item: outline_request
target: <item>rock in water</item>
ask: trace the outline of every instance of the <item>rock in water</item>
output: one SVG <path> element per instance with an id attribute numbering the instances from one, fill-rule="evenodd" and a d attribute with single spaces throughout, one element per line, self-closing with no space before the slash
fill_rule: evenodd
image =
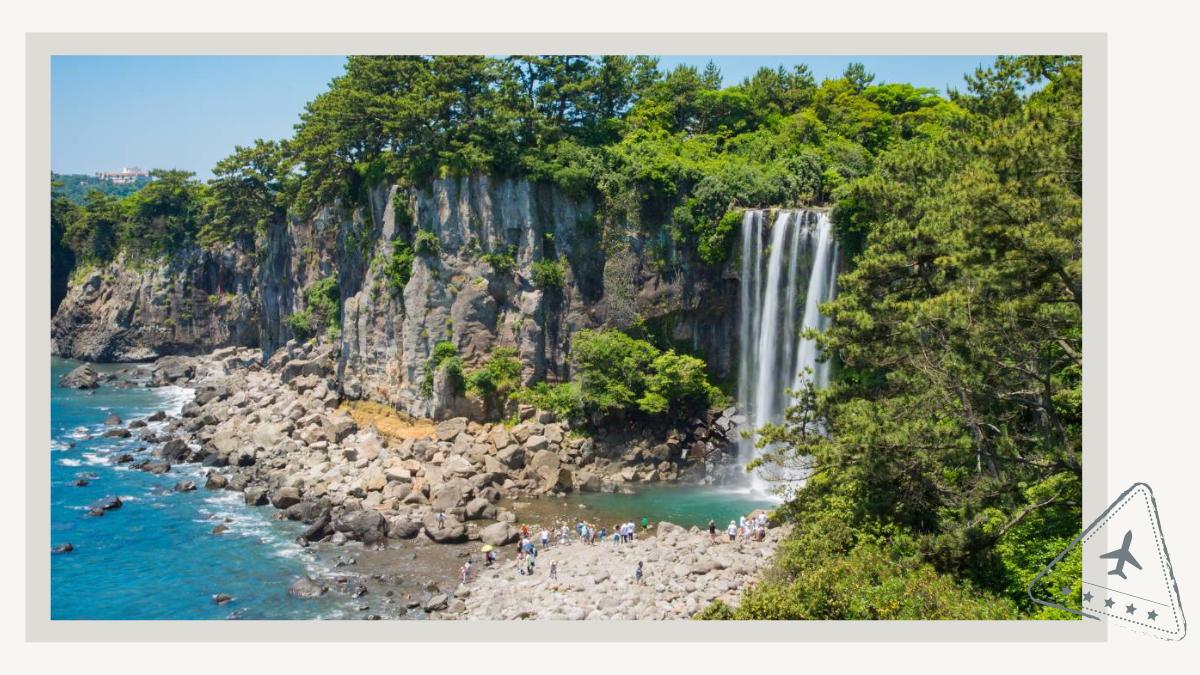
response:
<path id="1" fill-rule="evenodd" d="M 184 480 L 176 483 L 173 489 L 177 492 L 187 492 L 196 490 L 196 486 L 194 482 L 190 480 Z"/>
<path id="2" fill-rule="evenodd" d="M 67 542 L 59 545 L 52 548 L 52 554 L 56 554 L 69 553 L 75 549 L 71 543 Z"/>
<path id="3" fill-rule="evenodd" d="M 289 593 L 295 597 L 310 599 L 322 596 L 327 590 L 327 588 L 319 584 L 308 576 L 298 578 L 289 588 Z"/>
<path id="4" fill-rule="evenodd" d="M 84 364 L 71 371 L 59 380 L 59 386 L 64 388 L 87 389 L 94 389 L 98 387 L 98 373 L 91 364 Z"/>
<path id="5" fill-rule="evenodd" d="M 212 601 L 218 605 L 223 605 L 227 604 L 233 600 L 233 597 L 227 594 L 223 593 L 218 593 L 212 596 Z"/>

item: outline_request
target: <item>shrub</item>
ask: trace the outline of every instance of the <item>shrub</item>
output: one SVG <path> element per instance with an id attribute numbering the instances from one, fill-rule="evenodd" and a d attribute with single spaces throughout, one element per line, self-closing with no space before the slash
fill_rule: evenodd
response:
<path id="1" fill-rule="evenodd" d="M 417 255 L 428 256 L 433 256 L 439 254 L 441 249 L 439 240 L 437 236 L 434 232 L 427 230 L 419 230 L 416 234 L 413 247 Z"/>
<path id="2" fill-rule="evenodd" d="M 307 309 L 290 314 L 284 318 L 284 322 L 297 340 L 304 341 L 310 339 L 314 334 L 313 323 L 311 314 Z"/>
<path id="3" fill-rule="evenodd" d="M 466 374 L 465 379 L 466 392 L 481 397 L 497 395 L 502 405 L 507 396 L 519 386 L 522 367 L 515 349 L 506 347 L 495 348 L 480 367 Z"/>
<path id="4" fill-rule="evenodd" d="M 580 412 L 597 420 L 636 412 L 651 417 L 682 418 L 720 402 L 723 394 L 707 378 L 704 361 L 695 357 L 678 354 L 672 350 L 663 352 L 647 341 L 634 338 L 617 330 L 592 331 L 586 330 L 577 332 L 572 340 L 572 364 Z"/>
<path id="5" fill-rule="evenodd" d="M 397 239 L 392 242 L 392 253 L 385 263 L 383 272 L 388 281 L 389 290 L 393 297 L 400 296 L 411 276 L 413 263 L 415 256 L 413 249 L 407 242 L 401 239 Z"/>
<path id="6" fill-rule="evenodd" d="M 309 323 L 310 333 L 314 334 L 323 327 L 332 330 L 337 330 L 340 326 L 340 290 L 335 275 L 321 279 L 315 282 L 305 291 L 306 313 L 311 316 Z"/>
<path id="7" fill-rule="evenodd" d="M 487 262 L 498 275 L 508 275 L 512 273 L 516 266 L 515 255 L 515 246 L 509 246 L 505 251 L 494 251 L 482 255 L 481 259 Z"/>
<path id="8" fill-rule="evenodd" d="M 700 612 L 692 617 L 696 620 L 731 620 L 735 618 L 734 610 L 721 600 L 717 598 Z"/>
<path id="9" fill-rule="evenodd" d="M 457 347 L 452 341 L 442 341 L 435 344 L 427 363 L 424 377 L 421 384 L 421 393 L 426 397 L 431 396 L 436 372 L 441 368 L 447 368 L 452 376 L 456 375 L 456 390 L 462 379 L 462 369 Z"/>
<path id="10" fill-rule="evenodd" d="M 564 284 L 565 272 L 563 262 L 556 260 L 543 259 L 533 262 L 531 269 L 531 276 L 534 286 L 541 289 L 561 288 Z"/>
<path id="11" fill-rule="evenodd" d="M 584 416 L 584 404 L 578 383 L 572 382 L 551 384 L 544 382 L 539 382 L 532 386 L 515 391 L 510 397 L 513 400 L 531 405 L 538 409 L 552 411 L 559 419 L 570 420 L 581 420 Z"/>

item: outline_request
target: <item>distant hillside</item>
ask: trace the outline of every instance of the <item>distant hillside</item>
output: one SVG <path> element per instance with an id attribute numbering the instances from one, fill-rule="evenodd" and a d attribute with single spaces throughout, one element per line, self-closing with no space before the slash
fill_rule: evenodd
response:
<path id="1" fill-rule="evenodd" d="M 72 201 L 78 204 L 83 204 L 85 194 L 90 190 L 95 189 L 112 196 L 122 197 L 138 191 L 150 181 L 149 177 L 139 178 L 132 183 L 117 184 L 88 175 L 80 174 L 59 174 L 51 172 L 52 183 L 60 183 L 52 188 L 55 192 L 63 194 Z"/>

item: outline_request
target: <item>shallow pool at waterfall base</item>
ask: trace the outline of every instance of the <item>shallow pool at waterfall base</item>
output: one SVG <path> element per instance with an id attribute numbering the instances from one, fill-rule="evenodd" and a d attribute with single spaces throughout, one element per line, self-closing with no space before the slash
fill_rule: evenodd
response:
<path id="1" fill-rule="evenodd" d="M 193 465 L 176 466 L 164 475 L 152 475 L 114 462 L 118 455 L 150 456 L 135 430 L 132 438 L 103 438 L 106 417 L 114 413 L 127 422 L 161 409 L 175 414 L 192 394 L 187 389 L 102 386 L 91 392 L 60 388 L 56 382 L 79 363 L 53 359 L 49 460 L 51 464 L 51 547 L 71 543 L 73 552 L 51 554 L 51 619 L 277 619 L 362 618 L 364 602 L 391 619 L 376 593 L 357 599 L 332 592 L 314 600 L 289 596 L 288 587 L 299 576 L 394 574 L 422 587 L 429 580 L 451 585 L 460 562 L 457 547 L 418 541 L 390 542 L 388 552 L 370 554 L 351 544 L 342 549 L 301 548 L 294 542 L 304 525 L 274 519 L 275 509 L 246 507 L 239 492 L 205 490 L 202 469 Z M 647 519 L 652 529 L 661 521 L 704 527 L 711 518 L 722 528 L 732 519 L 774 502 L 757 494 L 725 488 L 695 486 L 639 487 L 634 494 L 586 494 L 524 501 L 517 514 L 526 522 L 545 522 L 544 516 L 569 520 L 581 517 L 601 526 Z M 111 495 L 121 498 L 122 506 L 99 517 L 87 515 L 91 504 Z M 345 554 L 359 558 L 356 566 L 334 570 L 332 558 Z M 180 480 L 194 480 L 197 490 L 177 493 L 172 487 Z M 232 596 L 231 603 L 221 605 L 212 599 L 217 593 Z M 229 529 L 222 534 L 212 534 L 218 524 Z M 97 365 L 101 373 L 120 367 Z M 422 618 L 420 610 L 403 618 Z"/>
<path id="2" fill-rule="evenodd" d="M 519 518 L 532 520 L 536 516 L 547 516 L 572 522 L 582 519 L 599 526 L 608 527 L 614 523 L 633 522 L 640 525 L 643 517 L 647 519 L 652 530 L 658 522 L 666 521 L 685 527 L 696 526 L 704 528 L 711 518 L 722 531 L 729 522 L 760 508 L 773 508 L 779 503 L 768 496 L 743 489 L 689 485 L 640 487 L 633 494 L 615 493 L 584 493 L 569 499 L 548 498 L 539 500 L 515 511 Z"/>

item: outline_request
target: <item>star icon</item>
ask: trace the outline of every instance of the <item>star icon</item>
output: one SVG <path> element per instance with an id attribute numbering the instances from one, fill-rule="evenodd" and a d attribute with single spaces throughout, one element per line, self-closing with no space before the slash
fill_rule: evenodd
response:
<path id="1" fill-rule="evenodd" d="M 1126 613 L 1129 614 L 1134 614 L 1136 610 L 1136 608 L 1132 603 L 1126 606 Z"/>
<path id="2" fill-rule="evenodd" d="M 1157 616 L 1157 612 L 1154 610 L 1150 610 L 1147 615 L 1149 620 L 1156 620 Z"/>
<path id="3" fill-rule="evenodd" d="M 1093 594 L 1089 591 L 1083 594 L 1083 598 L 1084 602 L 1086 602 L 1090 603 L 1093 598 Z"/>
<path id="4" fill-rule="evenodd" d="M 1111 608 L 1114 604 L 1114 600 L 1111 598 L 1107 598 L 1104 603 L 1106 608 Z"/>

